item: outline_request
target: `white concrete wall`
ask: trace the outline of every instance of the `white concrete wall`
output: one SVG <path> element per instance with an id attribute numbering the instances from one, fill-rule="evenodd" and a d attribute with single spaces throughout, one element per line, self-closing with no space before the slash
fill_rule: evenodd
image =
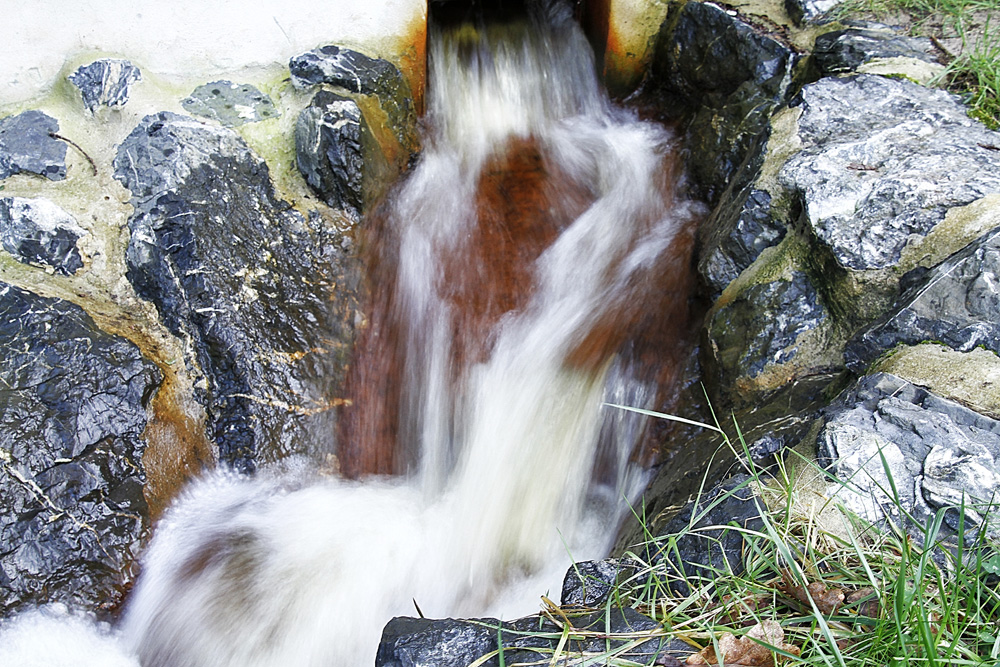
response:
<path id="1" fill-rule="evenodd" d="M 145 74 L 171 81 L 204 80 L 245 69 L 264 69 L 277 63 L 285 67 L 290 57 L 323 44 L 336 43 L 391 60 L 410 71 L 422 61 L 426 11 L 426 0 L 0 0 L 0 107 L 22 103 L 47 93 L 72 63 L 78 63 L 83 56 L 111 56 L 131 59 Z"/>

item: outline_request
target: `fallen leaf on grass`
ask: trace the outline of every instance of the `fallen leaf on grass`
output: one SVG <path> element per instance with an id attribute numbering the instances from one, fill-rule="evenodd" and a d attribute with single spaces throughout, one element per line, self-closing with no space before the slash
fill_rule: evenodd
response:
<path id="1" fill-rule="evenodd" d="M 784 642 L 784 631 L 776 621 L 766 620 L 754 626 L 745 636 L 737 638 L 732 633 L 723 633 L 718 642 L 718 647 L 723 662 L 726 666 L 737 667 L 775 667 L 776 657 L 771 650 L 754 640 L 774 646 L 788 653 L 795 655 L 799 654 L 799 648 Z M 690 656 L 685 662 L 689 665 L 719 665 L 720 661 L 713 644 Z M 784 660 L 783 656 L 777 656 L 778 661 Z"/>
<path id="2" fill-rule="evenodd" d="M 804 587 L 797 583 L 788 569 L 783 569 L 781 573 L 785 591 L 793 598 L 809 606 L 811 600 L 815 603 L 820 612 L 826 615 L 833 614 L 844 602 L 846 594 L 843 589 L 837 588 L 831 589 L 821 582 L 813 582 Z"/>
<path id="3" fill-rule="evenodd" d="M 848 595 L 846 599 L 846 605 L 855 608 L 857 615 L 870 618 L 879 618 L 881 615 L 881 603 L 874 589 L 869 587 L 865 587 L 853 592 Z"/>

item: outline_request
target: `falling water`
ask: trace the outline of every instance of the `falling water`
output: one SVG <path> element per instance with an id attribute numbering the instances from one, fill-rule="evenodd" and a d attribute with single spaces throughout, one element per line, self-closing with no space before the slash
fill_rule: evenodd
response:
<path id="1" fill-rule="evenodd" d="M 371 665 L 382 627 L 394 615 L 414 615 L 414 600 L 427 616 L 523 615 L 536 610 L 538 596 L 557 586 L 569 562 L 603 555 L 625 505 L 644 483 L 638 451 L 641 422 L 603 407 L 604 402 L 651 406 L 665 377 L 648 369 L 651 351 L 670 364 L 669 339 L 681 331 L 695 205 L 678 199 L 673 137 L 668 131 L 612 106 L 602 94 L 587 43 L 572 21 L 557 16 L 545 29 L 509 25 L 477 30 L 467 27 L 434 38 L 425 149 L 411 175 L 374 217 L 366 244 L 373 297 L 349 387 L 355 408 L 344 415 L 339 454 L 345 478 L 326 478 L 306 471 L 260 472 L 253 479 L 220 472 L 193 485 L 159 523 L 118 632 L 144 666 Z"/>

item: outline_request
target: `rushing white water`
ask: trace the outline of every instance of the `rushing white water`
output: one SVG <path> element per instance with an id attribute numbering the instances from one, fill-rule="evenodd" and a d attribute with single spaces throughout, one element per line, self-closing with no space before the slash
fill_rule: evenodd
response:
<path id="1" fill-rule="evenodd" d="M 653 392 L 613 356 L 594 366 L 567 363 L 569 356 L 619 300 L 635 297 L 692 214 L 691 206 L 665 195 L 660 170 L 672 140 L 665 130 L 614 108 L 602 96 L 587 45 L 577 28 L 564 19 L 554 28 L 513 38 L 467 32 L 433 45 L 427 138 L 419 166 L 396 195 L 389 221 L 399 239 L 398 275 L 399 313 L 407 322 L 401 430 L 418 462 L 406 476 L 357 482 L 318 477 L 307 472 L 260 473 L 253 479 L 220 472 L 194 484 L 159 523 L 119 630 L 128 651 L 145 667 L 371 665 L 383 625 L 394 615 L 415 615 L 414 599 L 427 616 L 524 615 L 537 609 L 538 595 L 553 593 L 570 561 L 599 557 L 607 550 L 627 498 L 642 488 L 642 471 L 628 462 L 639 431 L 635 420 L 602 409 L 602 401 L 648 404 Z M 487 358 L 458 371 L 451 367 L 454 322 L 440 257 L 459 248 L 476 219 L 475 192 L 483 164 L 511 138 L 530 138 L 592 201 L 540 255 L 532 271 L 535 285 L 524 307 L 501 317 L 491 329 Z M 591 482 L 598 450 L 610 444 L 616 451 L 605 458 L 616 486 Z"/>

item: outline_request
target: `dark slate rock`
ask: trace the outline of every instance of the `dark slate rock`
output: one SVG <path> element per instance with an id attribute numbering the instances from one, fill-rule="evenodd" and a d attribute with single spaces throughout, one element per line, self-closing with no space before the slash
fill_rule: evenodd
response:
<path id="1" fill-rule="evenodd" d="M 15 116 L 9 116 L 0 120 L 0 180 L 15 174 L 25 172 L 41 175 L 52 180 L 63 180 L 66 176 L 66 144 L 52 136 L 59 131 L 59 125 L 55 119 L 38 110 L 29 110 Z"/>
<path id="2" fill-rule="evenodd" d="M 321 90 L 313 99 L 310 105 L 302 111 L 297 120 L 295 134 L 297 166 L 309 185 L 332 207 L 362 212 L 365 207 L 364 185 L 366 168 L 365 145 L 371 146 L 370 131 L 358 105 L 351 99 Z"/>
<path id="3" fill-rule="evenodd" d="M 804 88 L 801 95 L 802 114 L 797 126 L 803 149 L 786 163 L 779 175 L 780 183 L 801 199 L 804 225 L 829 251 L 840 268 L 858 271 L 890 268 L 899 260 L 903 248 L 916 237 L 925 236 L 953 207 L 966 205 L 990 193 L 1000 192 L 1000 153 L 987 147 L 1000 145 L 1000 134 L 970 119 L 958 98 L 907 81 L 867 75 L 840 78 L 825 78 Z"/>
<path id="4" fill-rule="evenodd" d="M 85 232 L 71 215 L 47 200 L 4 197 L 0 199 L 0 245 L 19 261 L 50 266 L 63 275 L 71 275 L 84 265 L 76 243 Z"/>
<path id="5" fill-rule="evenodd" d="M 766 36 L 757 34 L 753 28 L 716 5 L 698 2 L 689 2 L 680 7 L 672 8 L 658 36 L 653 71 L 656 82 L 668 90 L 682 96 L 691 106 L 706 105 L 717 106 L 744 85 L 750 83 L 768 97 L 775 98 L 782 96 L 788 84 L 789 69 L 794 57 L 787 47 Z"/>
<path id="6" fill-rule="evenodd" d="M 687 164 L 699 193 L 714 204 L 740 166 L 752 153 L 763 149 L 762 137 L 769 128 L 768 119 L 774 107 L 784 101 L 792 81 L 792 70 L 799 56 L 784 45 L 767 36 L 759 34 L 752 27 L 715 5 L 697 1 L 672 5 L 658 35 L 651 70 L 651 87 L 679 113 L 693 114 L 685 135 L 690 155 Z"/>
<path id="7" fill-rule="evenodd" d="M 63 300 L 44 298 L 4 283 L 0 283 L 0 384 L 0 508 L 0 616 L 25 606 L 59 600 L 93 610 L 119 604 L 130 577 L 130 565 L 149 518 L 143 494 L 144 474 L 141 460 L 145 445 L 142 439 L 150 397 L 161 381 L 160 373 L 128 340 L 102 332 L 79 307 Z"/>
<path id="8" fill-rule="evenodd" d="M 292 454 L 329 451 L 335 426 L 333 409 L 353 334 L 357 268 L 346 264 L 343 238 L 324 226 L 317 215 L 306 219 L 275 197 L 267 167 L 232 130 L 166 112 L 146 117 L 123 142 L 114 161 L 115 177 L 132 192 L 131 238 L 126 252 L 127 276 L 139 295 L 155 303 L 167 328 L 192 344 L 192 372 L 204 374 L 197 399 L 205 404 L 209 430 L 224 461 L 248 471 L 260 460 L 276 460 Z"/>
<path id="9" fill-rule="evenodd" d="M 319 84 L 328 84 L 344 88 L 352 93 L 370 95 L 377 97 L 392 126 L 402 135 L 412 132 L 416 122 L 410 90 L 401 72 L 391 63 L 383 59 L 373 58 L 352 50 L 332 45 L 328 45 L 291 58 L 289 64 L 293 85 L 302 89 Z M 408 141 L 400 135 L 402 145 L 408 145 Z"/>
<path id="10" fill-rule="evenodd" d="M 603 606 L 608 596 L 613 590 L 616 584 L 620 573 L 630 570 L 629 564 L 617 559 L 608 559 L 600 561 L 586 561 L 575 564 L 567 570 L 561 589 L 561 604 L 568 606 L 598 607 Z"/>
<path id="11" fill-rule="evenodd" d="M 395 617 L 385 626 L 375 660 L 376 667 L 414 667 L 432 664 L 436 667 L 466 667 L 482 656 L 497 649 L 497 627 L 500 622 L 496 619 L 480 619 L 476 621 Z M 499 664 L 495 659 L 487 665 Z"/>
<path id="12" fill-rule="evenodd" d="M 819 294 L 806 274 L 800 271 L 793 271 L 789 280 L 780 279 L 773 282 L 752 285 L 715 312 L 708 325 L 717 362 L 728 377 L 757 377 L 768 366 L 788 363 L 799 351 L 796 345 L 799 335 L 816 328 L 829 316 Z"/>
<path id="13" fill-rule="evenodd" d="M 729 283 L 753 263 L 763 250 L 778 243 L 785 237 L 786 228 L 771 216 L 771 196 L 766 192 L 748 185 L 740 192 L 724 196 L 708 220 L 701 226 L 704 236 L 702 243 L 703 250 L 699 262 L 699 270 L 713 297 L 717 297 Z"/>
<path id="14" fill-rule="evenodd" d="M 654 556 L 656 567 L 654 576 L 661 577 L 660 583 L 681 595 L 688 595 L 691 583 L 698 587 L 698 581 L 709 581 L 741 574 L 745 571 L 744 555 L 746 551 L 743 530 L 760 531 L 764 525 L 760 512 L 766 508 L 750 487 L 748 475 L 740 474 L 726 480 L 690 501 L 659 533 L 664 537 L 657 539 L 657 551 Z M 665 537 L 675 537 L 675 547 L 666 548 Z"/>
<path id="15" fill-rule="evenodd" d="M 92 112 L 102 105 L 109 107 L 116 106 L 123 106 L 128 100 L 131 85 L 141 80 L 141 71 L 128 61 L 119 59 L 101 59 L 79 68 L 67 78 L 81 91 L 84 104 Z"/>
<path id="16" fill-rule="evenodd" d="M 943 343 L 962 353 L 981 346 L 1000 355 L 1000 296 L 997 285 L 1000 274 L 1000 229 L 994 229 L 929 271 L 922 271 L 917 282 L 904 292 L 892 309 L 849 342 L 845 351 L 845 360 L 852 370 L 863 372 L 872 361 L 899 344 L 915 344 L 926 341 Z"/>
<path id="17" fill-rule="evenodd" d="M 916 59 L 936 64 L 937 60 L 933 52 L 933 43 L 927 38 L 917 38 L 900 35 L 890 30 L 885 30 L 858 28 L 850 28 L 824 33 L 816 38 L 813 53 L 816 64 L 822 75 L 855 71 L 862 64 L 878 59 L 902 57 Z"/>
<path id="18" fill-rule="evenodd" d="M 250 84 L 238 84 L 223 80 L 202 85 L 196 88 L 189 97 L 183 99 L 181 103 L 184 109 L 193 114 L 215 120 L 228 127 L 279 117 L 280 113 L 268 96 Z"/>
<path id="19" fill-rule="evenodd" d="M 879 373 L 862 378 L 832 404 L 818 439 L 818 457 L 844 484 L 831 488 L 831 494 L 853 512 L 874 523 L 888 519 L 917 533 L 940 510 L 946 510 L 946 522 L 953 530 L 958 528 L 959 506 L 965 502 L 965 527 L 974 532 L 987 520 L 987 533 L 1000 537 L 1000 519 L 994 511 L 987 519 L 982 509 L 1000 496 L 1000 423 L 892 375 Z"/>
<path id="20" fill-rule="evenodd" d="M 437 667 L 464 667 L 503 646 L 504 664 L 529 663 L 550 659 L 562 635 L 562 628 L 540 615 L 502 623 L 496 619 L 441 620 L 398 617 L 391 620 L 384 628 L 375 663 L 377 667 L 415 667 L 419 665 L 433 665 Z M 659 631 L 660 625 L 630 608 L 615 608 L 606 611 L 579 613 L 568 611 L 568 617 L 574 628 L 608 634 L 654 632 Z M 693 651 L 685 644 L 658 636 L 619 654 L 623 658 L 646 664 L 662 653 L 687 656 Z M 610 650 L 619 650 L 633 639 L 623 640 L 593 638 L 584 640 L 572 639 L 565 644 L 564 652 L 601 654 Z M 485 667 L 497 667 L 501 661 L 496 655 L 480 663 Z"/>

